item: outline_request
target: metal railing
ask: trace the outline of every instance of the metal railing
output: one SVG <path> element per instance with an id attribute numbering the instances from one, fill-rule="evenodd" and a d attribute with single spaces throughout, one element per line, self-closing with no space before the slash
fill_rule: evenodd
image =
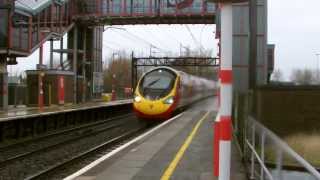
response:
<path id="1" fill-rule="evenodd" d="M 246 131 L 244 146 L 245 152 L 249 152 L 250 156 L 250 179 L 258 179 L 262 180 L 266 179 L 273 180 L 283 180 L 283 173 L 284 153 L 290 158 L 291 158 L 312 175 L 316 179 L 320 179 L 320 174 L 314 167 L 298 154 L 286 143 L 278 137 L 278 136 L 252 117 L 249 117 L 246 123 L 247 133 Z M 275 162 L 272 162 L 276 165 L 276 169 L 269 169 L 266 164 L 265 155 L 267 147 L 273 144 L 271 151 L 276 153 Z M 256 166 L 260 166 L 259 170 L 256 170 Z M 256 139 L 257 136 L 260 139 Z M 261 142 L 259 144 L 255 142 Z"/>

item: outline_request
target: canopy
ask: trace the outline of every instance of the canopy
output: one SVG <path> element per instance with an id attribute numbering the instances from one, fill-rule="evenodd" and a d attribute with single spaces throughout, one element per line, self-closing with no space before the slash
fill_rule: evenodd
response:
<path id="1" fill-rule="evenodd" d="M 42 11 L 44 9 L 51 5 L 53 2 L 61 4 L 66 2 L 69 0 L 16 0 L 15 2 L 15 6 L 16 10 L 19 10 L 30 14 L 35 15 Z"/>

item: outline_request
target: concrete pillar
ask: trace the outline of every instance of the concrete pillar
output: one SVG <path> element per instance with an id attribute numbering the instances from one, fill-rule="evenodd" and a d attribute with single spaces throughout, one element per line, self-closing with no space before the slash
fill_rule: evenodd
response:
<path id="1" fill-rule="evenodd" d="M 88 60 L 90 61 L 91 74 L 87 74 L 87 80 L 90 81 L 90 97 L 93 98 L 100 98 L 101 96 L 101 92 L 97 90 L 97 85 L 96 83 L 100 81 L 96 78 L 100 78 L 103 77 L 98 75 L 102 73 L 102 57 L 103 31 L 103 27 L 96 27 L 92 29 L 87 29 L 87 36 L 86 47 L 87 51 L 90 55 Z"/>
<path id="2" fill-rule="evenodd" d="M 0 110 L 4 110 L 7 109 L 8 105 L 8 74 L 7 69 L 6 58 L 2 58 L 4 59 L 0 59 Z"/>

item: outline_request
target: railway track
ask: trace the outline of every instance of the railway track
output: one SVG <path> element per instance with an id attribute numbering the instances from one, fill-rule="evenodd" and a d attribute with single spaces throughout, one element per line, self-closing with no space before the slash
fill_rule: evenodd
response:
<path id="1" fill-rule="evenodd" d="M 0 148 L 0 167 L 4 164 L 10 163 L 11 162 L 15 160 L 18 160 L 22 158 L 45 149 L 47 149 L 53 146 L 58 145 L 57 139 L 62 139 L 62 141 L 66 141 L 65 137 L 68 136 L 67 140 L 68 139 L 73 140 L 73 139 L 77 139 L 77 137 L 72 138 L 72 136 L 79 136 L 79 134 L 84 133 L 89 130 L 100 126 L 104 124 L 111 123 L 114 121 L 128 117 L 133 116 L 132 112 L 128 114 L 111 118 L 105 120 L 87 124 L 72 128 L 61 131 L 59 131 L 42 136 L 41 136 L 31 139 L 1 147 Z M 54 144 L 50 143 L 50 140 L 55 142 Z M 28 151 L 30 152 L 25 152 L 29 150 L 27 149 L 32 149 Z M 112 126 L 109 127 L 112 128 Z"/>
<path id="2" fill-rule="evenodd" d="M 47 179 L 51 179 L 48 177 L 57 176 L 55 173 L 56 172 L 62 169 L 63 169 L 69 165 L 77 164 L 80 162 L 80 164 L 85 164 L 80 161 L 86 161 L 87 157 L 90 156 L 94 156 L 95 158 L 96 154 L 98 154 L 109 151 L 113 148 L 114 148 L 122 144 L 129 138 L 131 138 L 130 139 L 136 135 L 141 131 L 145 130 L 145 128 L 139 128 L 137 129 L 136 129 L 121 135 L 110 140 L 87 151 L 73 157 L 58 164 L 48 168 L 47 169 L 42 171 L 27 178 L 26 179 L 26 180 Z M 55 180 L 57 178 L 51 178 Z"/>
<path id="3" fill-rule="evenodd" d="M 107 147 L 110 147 L 128 138 L 144 128 L 132 114 L 124 115 L 102 121 L 89 124 L 37 138 L 34 141 L 30 140 L 0 148 L 0 156 L 2 157 L 0 161 L 0 179 L 43 179 L 42 177 L 47 175 L 60 168 L 70 164 L 80 158 L 82 158 Z M 10 150 L 15 151 L 10 154 Z"/>

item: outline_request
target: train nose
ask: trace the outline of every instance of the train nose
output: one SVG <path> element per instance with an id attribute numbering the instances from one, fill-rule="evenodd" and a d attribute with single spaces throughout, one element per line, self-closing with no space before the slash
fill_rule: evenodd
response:
<path id="1" fill-rule="evenodd" d="M 152 110 L 154 107 L 154 105 L 153 104 L 149 104 L 149 108 Z"/>
<path id="2" fill-rule="evenodd" d="M 151 101 L 143 99 L 142 101 L 138 103 L 136 101 L 134 104 L 134 108 L 140 112 L 147 115 L 156 115 L 164 113 L 170 108 L 170 106 L 169 104 L 165 104 L 161 101 Z"/>

